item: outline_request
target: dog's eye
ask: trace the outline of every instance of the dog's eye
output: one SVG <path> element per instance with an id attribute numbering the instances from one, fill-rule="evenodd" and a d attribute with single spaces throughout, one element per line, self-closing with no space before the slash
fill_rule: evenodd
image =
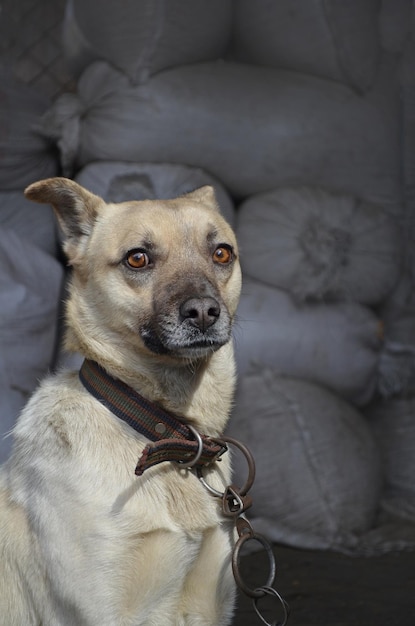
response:
<path id="1" fill-rule="evenodd" d="M 233 259 L 233 253 L 232 249 L 229 245 L 225 244 L 220 244 L 215 250 L 213 254 L 213 259 L 216 263 L 224 265 L 229 264 Z"/>
<path id="2" fill-rule="evenodd" d="M 133 269 L 141 269 L 146 267 L 150 264 L 150 260 L 148 256 L 144 251 L 140 250 L 131 250 L 126 256 L 125 261 L 127 266 Z"/>

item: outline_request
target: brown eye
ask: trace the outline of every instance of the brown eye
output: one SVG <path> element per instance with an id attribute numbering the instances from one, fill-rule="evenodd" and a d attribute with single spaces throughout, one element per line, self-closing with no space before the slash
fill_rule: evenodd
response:
<path id="1" fill-rule="evenodd" d="M 141 269 L 146 267 L 150 264 L 150 260 L 147 254 L 140 250 L 133 250 L 127 254 L 126 259 L 126 263 L 130 268 L 135 269 Z"/>
<path id="2" fill-rule="evenodd" d="M 214 262 L 224 265 L 229 264 L 233 259 L 233 252 L 230 246 L 225 245 L 221 245 L 216 248 L 213 254 L 213 258 Z"/>

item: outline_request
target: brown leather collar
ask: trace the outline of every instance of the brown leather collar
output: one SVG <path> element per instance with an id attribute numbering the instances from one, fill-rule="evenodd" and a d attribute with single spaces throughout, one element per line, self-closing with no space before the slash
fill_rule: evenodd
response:
<path id="1" fill-rule="evenodd" d="M 226 446 L 212 440 L 208 436 L 199 434 L 195 429 L 182 421 L 174 415 L 167 412 L 159 406 L 146 399 L 120 380 L 114 378 L 110 375 L 97 363 L 91 360 L 85 360 L 80 370 L 79 375 L 81 382 L 88 391 L 114 414 L 152 442 L 147 445 L 137 463 L 135 474 L 139 477 L 148 468 L 165 461 L 175 462 L 184 467 L 201 467 L 214 463 L 227 450 Z"/>

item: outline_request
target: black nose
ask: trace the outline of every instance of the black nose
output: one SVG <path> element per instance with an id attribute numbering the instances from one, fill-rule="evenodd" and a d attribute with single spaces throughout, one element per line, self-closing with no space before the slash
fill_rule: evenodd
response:
<path id="1" fill-rule="evenodd" d="M 182 316 L 182 320 L 187 320 L 194 326 L 199 328 L 203 332 L 208 328 L 214 324 L 220 315 L 220 305 L 213 297 L 193 297 L 183 302 L 180 307 L 180 315 Z"/>

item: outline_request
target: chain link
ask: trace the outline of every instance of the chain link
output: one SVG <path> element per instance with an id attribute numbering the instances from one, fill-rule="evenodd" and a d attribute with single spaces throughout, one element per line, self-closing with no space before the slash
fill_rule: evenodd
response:
<path id="1" fill-rule="evenodd" d="M 197 475 L 202 484 L 213 496 L 221 499 L 223 516 L 234 519 L 238 537 L 232 551 L 232 567 L 235 580 L 240 590 L 253 600 L 254 610 L 262 622 L 268 626 L 285 626 L 288 620 L 289 612 L 289 606 L 277 591 L 272 587 L 276 574 L 276 567 L 275 558 L 270 543 L 261 535 L 257 534 L 245 516 L 245 512 L 252 504 L 252 500 L 248 493 L 254 482 L 255 476 L 255 461 L 250 451 L 244 444 L 230 437 L 211 438 L 211 440 L 223 446 L 230 444 L 239 449 L 245 457 L 248 467 L 248 475 L 244 485 L 240 488 L 234 485 L 228 485 L 222 493 L 211 487 L 203 477 L 202 468 L 197 468 Z M 267 555 L 269 563 L 269 571 L 266 582 L 263 586 L 252 588 L 244 581 L 240 569 L 240 563 L 241 549 L 250 541 L 255 541 L 261 544 Z M 259 601 L 267 595 L 276 598 L 283 613 L 281 621 L 268 622 L 263 615 L 258 605 Z"/>
<path id="2" fill-rule="evenodd" d="M 261 596 L 254 599 L 253 604 L 256 613 L 263 623 L 267 626 L 283 626 L 287 623 L 289 614 L 289 605 L 275 589 L 268 586 L 264 586 L 257 589 L 256 591 L 261 592 Z M 260 599 L 265 597 L 265 595 L 274 596 L 278 601 L 278 608 L 282 610 L 283 614 L 282 617 L 282 621 L 277 622 L 273 621 L 272 623 L 267 621 L 262 614 L 258 607 L 258 603 Z"/>

